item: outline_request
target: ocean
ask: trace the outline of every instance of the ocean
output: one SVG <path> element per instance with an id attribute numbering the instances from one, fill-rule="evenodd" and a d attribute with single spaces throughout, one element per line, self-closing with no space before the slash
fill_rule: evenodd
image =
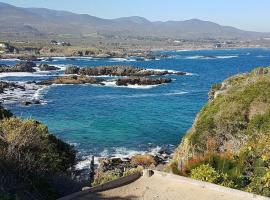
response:
<path id="1" fill-rule="evenodd" d="M 208 93 L 212 84 L 221 82 L 225 79 L 238 73 L 248 72 L 258 66 L 270 66 L 270 49 L 229 49 L 227 50 L 208 50 L 156 52 L 156 54 L 166 54 L 167 57 L 154 60 L 137 61 L 133 58 L 125 59 L 110 59 L 78 58 L 71 59 L 58 57 L 51 61 L 43 61 L 43 63 L 60 66 L 64 69 L 66 65 L 71 64 L 79 66 L 87 66 L 91 67 L 103 65 L 129 65 L 137 67 L 160 70 L 170 70 L 188 72 L 186 76 L 168 75 L 174 80 L 170 83 L 158 86 L 117 87 L 112 81 L 104 86 L 90 85 L 60 85 L 43 88 L 31 94 L 35 98 L 39 98 L 43 104 L 38 105 L 24 106 L 16 102 L 8 102 L 5 106 L 18 116 L 24 118 L 34 118 L 48 125 L 50 132 L 67 142 L 74 145 L 78 152 L 79 157 L 83 160 L 87 160 L 91 154 L 97 157 L 110 156 L 126 157 L 137 153 L 154 152 L 164 148 L 173 151 L 181 141 L 181 139 L 192 125 L 197 114 L 208 100 Z M 24 81 L 45 80 L 64 72 L 59 71 L 55 73 L 32 73 L 0 74 L 0 78 L 4 80 L 26 82 Z M 0 60 L 0 64 L 15 64 L 19 60 Z M 78 167 L 83 167 L 88 164 L 82 161 Z M 112 79 L 116 77 L 108 77 Z"/>

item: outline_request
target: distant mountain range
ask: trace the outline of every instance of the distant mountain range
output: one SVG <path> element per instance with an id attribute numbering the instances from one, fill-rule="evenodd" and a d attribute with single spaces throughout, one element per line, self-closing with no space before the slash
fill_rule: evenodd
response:
<path id="1" fill-rule="evenodd" d="M 3 3 L 0 2 L 0 36 L 7 38 L 20 38 L 24 37 L 41 38 L 51 38 L 55 36 L 84 37 L 90 36 L 103 37 L 151 37 L 162 38 L 185 39 L 192 39 L 196 40 L 201 39 L 227 39 L 250 40 L 262 38 L 270 36 L 270 33 L 264 33 L 245 31 L 229 26 L 224 26 L 211 22 L 194 19 L 183 21 L 170 21 L 162 22 L 160 21 L 152 22 L 142 17 L 135 16 L 112 19 L 104 19 L 84 14 L 77 14 L 70 12 L 53 10 L 41 8 L 22 8 Z"/>

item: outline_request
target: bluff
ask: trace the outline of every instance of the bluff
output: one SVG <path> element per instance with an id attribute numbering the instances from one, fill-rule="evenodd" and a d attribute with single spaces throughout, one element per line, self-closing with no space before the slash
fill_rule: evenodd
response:
<path id="1" fill-rule="evenodd" d="M 263 195 L 270 196 L 269 184 L 270 182 L 270 106 L 270 67 L 265 68 L 258 68 L 249 73 L 241 74 L 232 77 L 219 84 L 214 85 L 209 93 L 209 100 L 197 116 L 192 127 L 187 133 L 178 147 L 175 151 L 170 167 L 174 173 L 190 176 L 197 179 L 211 182 Z"/>

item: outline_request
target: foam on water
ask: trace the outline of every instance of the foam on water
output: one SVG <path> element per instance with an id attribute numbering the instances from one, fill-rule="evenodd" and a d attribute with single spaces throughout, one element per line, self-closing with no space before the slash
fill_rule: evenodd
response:
<path id="1" fill-rule="evenodd" d="M 138 89 L 151 89 L 160 85 L 140 85 L 134 84 L 136 85 L 119 86 L 116 83 L 116 81 L 103 81 L 105 82 L 101 82 L 105 85 L 103 86 L 110 87 L 116 87 L 123 88 Z"/>
<path id="2" fill-rule="evenodd" d="M 125 147 L 114 147 L 109 150 L 110 149 L 105 149 L 96 156 L 94 156 L 94 161 L 95 165 L 99 165 L 99 159 L 101 158 L 114 157 L 123 159 L 128 158 L 130 158 L 135 155 L 140 154 L 140 155 L 149 154 L 154 156 L 158 154 L 158 152 L 163 148 L 159 146 L 155 146 L 157 147 L 150 148 L 150 149 L 146 151 L 142 151 L 130 149 L 128 149 Z M 89 156 L 83 156 L 81 160 L 81 161 L 78 162 L 76 166 L 76 169 L 80 170 L 89 168 L 90 166 L 92 155 L 87 155 Z M 173 149 L 173 145 L 169 146 Z"/>
<path id="3" fill-rule="evenodd" d="M 44 86 L 33 84 L 29 84 L 22 82 L 14 82 L 17 84 L 24 87 L 26 89 L 21 89 L 17 88 L 13 89 L 6 89 L 5 88 L 4 93 L 2 93 L 0 97 L 0 101 L 4 104 L 12 104 L 19 103 L 23 101 L 33 101 L 37 100 L 40 101 L 41 104 L 46 104 L 46 101 L 43 100 L 43 96 L 45 92 L 48 88 L 50 86 Z"/>
<path id="4" fill-rule="evenodd" d="M 237 58 L 240 56 L 236 55 L 227 55 L 215 56 L 199 55 L 195 55 L 193 56 L 174 56 L 174 58 L 179 59 L 184 59 L 197 60 L 201 60 L 199 59 L 204 60 L 219 59 L 228 59 Z"/>

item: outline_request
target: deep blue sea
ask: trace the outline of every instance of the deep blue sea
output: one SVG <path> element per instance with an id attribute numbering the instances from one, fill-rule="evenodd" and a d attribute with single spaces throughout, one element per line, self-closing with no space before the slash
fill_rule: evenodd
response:
<path id="1" fill-rule="evenodd" d="M 139 61 L 120 59 L 100 59 L 82 58 L 73 60 L 58 58 L 48 64 L 63 65 L 72 64 L 80 66 L 119 65 L 129 65 L 146 68 L 182 71 L 191 73 L 191 75 L 183 76 L 171 75 L 172 83 L 155 87 L 137 88 L 129 88 L 109 86 L 77 85 L 70 85 L 52 86 L 42 91 L 41 97 L 47 104 L 24 107 L 19 104 L 8 104 L 7 107 L 18 116 L 37 119 L 47 124 L 51 132 L 69 143 L 74 144 L 80 155 L 85 157 L 89 155 L 104 156 L 110 156 L 129 155 L 136 152 L 152 151 L 161 147 L 169 147 L 173 149 L 180 143 L 182 137 L 191 126 L 196 116 L 208 99 L 207 94 L 212 84 L 218 83 L 231 76 L 240 72 L 247 72 L 258 66 L 270 66 L 270 49 L 233 49 L 229 50 L 202 50 L 194 51 L 162 52 L 170 57 L 152 61 Z M 23 77 L 2 77 L 2 79 L 20 81 L 48 79 L 48 75 L 40 76 L 28 75 Z M 13 64 L 17 62 L 13 60 L 0 60 L 0 63 Z"/>

